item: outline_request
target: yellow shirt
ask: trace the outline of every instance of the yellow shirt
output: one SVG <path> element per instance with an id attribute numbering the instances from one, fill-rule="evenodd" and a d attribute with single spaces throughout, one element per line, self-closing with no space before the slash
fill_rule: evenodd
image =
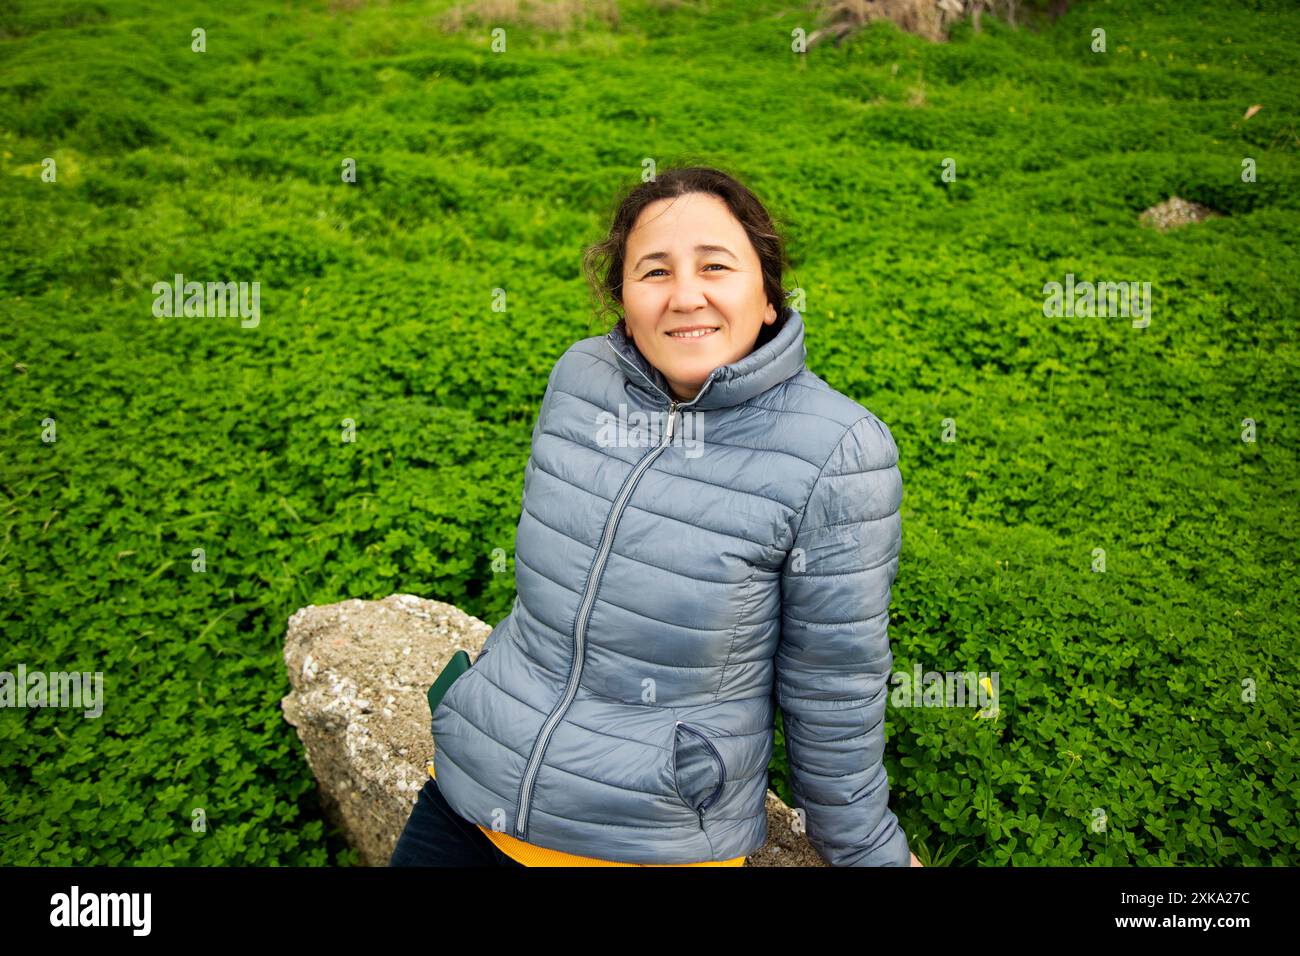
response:
<path id="1" fill-rule="evenodd" d="M 708 861 L 684 864 L 641 864 L 607 861 L 596 858 L 569 854 L 527 843 L 502 832 L 476 824 L 491 841 L 506 855 L 525 866 L 534 867 L 645 866 L 743 866 L 746 858 L 741 857 L 725 861 Z M 431 763 L 428 767 L 431 778 L 436 779 Z"/>

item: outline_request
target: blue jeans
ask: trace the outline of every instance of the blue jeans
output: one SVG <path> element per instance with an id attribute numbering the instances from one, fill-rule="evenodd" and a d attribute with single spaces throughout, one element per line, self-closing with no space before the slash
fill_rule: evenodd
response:
<path id="1" fill-rule="evenodd" d="M 432 776 L 419 793 L 416 803 L 391 856 L 389 866 L 497 866 L 520 867 L 524 866 L 498 849 L 478 826 L 457 814 L 441 794 Z"/>

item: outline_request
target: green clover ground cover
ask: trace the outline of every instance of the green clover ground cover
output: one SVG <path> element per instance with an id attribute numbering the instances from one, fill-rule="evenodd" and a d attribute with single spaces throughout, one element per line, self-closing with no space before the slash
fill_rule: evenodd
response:
<path id="1" fill-rule="evenodd" d="M 323 821 L 300 744 L 278 706 L 288 688 L 281 651 L 287 617 L 300 606 L 412 591 L 497 621 L 513 601 L 513 568 L 493 573 L 492 549 L 511 551 L 531 428 L 551 364 L 573 340 L 596 333 L 580 271 L 581 247 L 599 237 L 614 193 L 640 176 L 642 158 L 720 164 L 745 178 L 783 222 L 808 322 L 809 367 L 887 421 L 901 449 L 905 542 L 891 610 L 895 670 L 999 672 L 998 717 L 979 720 L 970 708 L 891 707 L 887 756 L 893 804 L 919 857 L 962 865 L 1296 864 L 1297 314 L 1300 226 L 1296 50 L 1300 13 L 1287 3 L 1083 2 L 1043 33 L 986 24 L 936 46 L 880 23 L 839 45 L 791 53 L 791 30 L 817 26 L 801 8 L 771 2 L 621 3 L 618 27 L 594 19 L 560 32 L 507 24 L 508 52 L 490 53 L 489 23 L 443 34 L 435 17 L 450 4 L 21 3 L 0 11 L 0 170 L 3 456 L 0 460 L 0 669 L 102 671 L 106 701 L 98 720 L 62 708 L 0 710 L 0 861 L 10 864 L 331 864 L 355 859 Z M 154 316 L 151 286 L 174 277 L 261 282 L 261 321 Z M 1121 316 L 1044 316 L 1043 286 L 1075 280 L 1152 283 L 1149 326 Z M 1224 216 L 1163 234 L 1138 226 L 1138 212 L 1174 194 L 1213 207 Z M 772 785 L 791 798 L 779 739 Z M 1090 49 L 1096 27 L 1107 30 L 1107 52 Z M 190 50 L 195 27 L 206 30 L 206 52 Z"/>

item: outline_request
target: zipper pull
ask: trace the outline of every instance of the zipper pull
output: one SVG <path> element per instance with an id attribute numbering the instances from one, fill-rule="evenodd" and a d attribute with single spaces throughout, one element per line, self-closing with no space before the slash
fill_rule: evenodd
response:
<path id="1" fill-rule="evenodd" d="M 670 405 L 669 415 L 666 432 L 666 443 L 671 440 L 674 425 L 675 411 L 678 403 L 674 400 Z"/>

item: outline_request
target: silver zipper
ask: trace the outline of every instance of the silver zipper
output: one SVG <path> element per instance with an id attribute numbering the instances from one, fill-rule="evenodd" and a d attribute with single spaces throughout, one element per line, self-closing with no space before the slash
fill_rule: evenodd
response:
<path id="1" fill-rule="evenodd" d="M 663 397 L 665 401 L 670 401 L 674 406 L 679 405 L 685 407 L 693 404 L 701 398 L 712 384 L 718 371 L 725 366 L 720 366 L 711 371 L 704 384 L 697 395 L 688 402 L 681 403 L 675 402 L 644 373 L 635 362 L 628 361 L 646 383 Z M 605 339 L 607 345 L 617 354 L 621 354 L 614 344 L 608 334 Z M 626 355 L 622 356 L 626 359 Z"/>
<path id="2" fill-rule="evenodd" d="M 677 409 L 694 403 L 702 397 L 714 380 L 715 370 L 695 397 L 688 402 L 679 402 L 666 396 L 670 403 L 668 423 L 664 440 L 644 456 L 625 481 L 607 517 L 595 563 L 586 584 L 575 627 L 575 655 L 565 693 L 544 724 L 530 756 L 522 779 L 514 832 L 518 839 L 526 840 L 531 795 L 549 739 L 576 694 L 585 660 L 585 632 L 587 621 L 621 513 L 641 476 L 670 443 Z M 663 394 L 662 390 L 647 379 L 652 388 Z"/>

